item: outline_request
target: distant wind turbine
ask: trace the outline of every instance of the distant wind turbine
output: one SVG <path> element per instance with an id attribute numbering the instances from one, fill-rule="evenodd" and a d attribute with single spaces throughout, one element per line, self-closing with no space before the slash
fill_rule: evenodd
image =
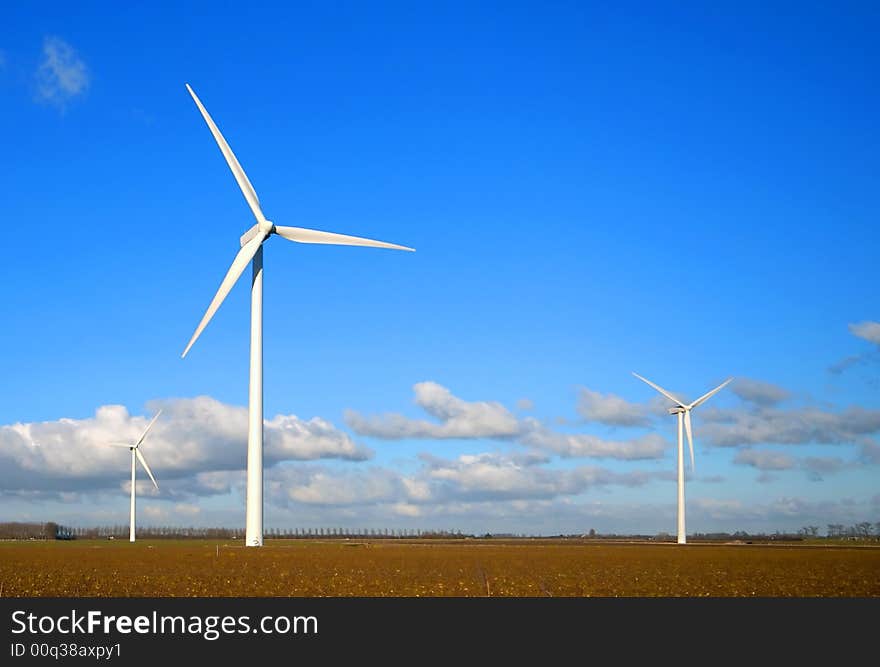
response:
<path id="1" fill-rule="evenodd" d="M 141 436 L 135 444 L 115 443 L 111 443 L 112 446 L 123 447 L 127 447 L 131 452 L 131 480 L 130 503 L 130 542 L 135 542 L 136 491 L 136 459 L 139 461 L 149 476 L 155 487 L 158 491 L 158 485 L 149 466 L 141 452 L 140 447 L 152 427 L 160 415 L 162 411 L 161 408 L 150 422 Z"/>
<path id="2" fill-rule="evenodd" d="M 669 408 L 668 413 L 678 415 L 678 504 L 677 543 L 686 544 L 685 513 L 685 491 L 683 445 L 683 424 L 687 435 L 692 473 L 694 469 L 694 455 L 691 416 L 691 410 L 699 406 L 731 382 L 733 378 L 728 379 L 718 386 L 691 403 L 687 404 L 666 390 L 643 377 L 633 372 L 635 377 L 641 380 L 675 403 L 675 407 Z"/>
<path id="3" fill-rule="evenodd" d="M 205 108 L 190 86 L 186 84 L 188 90 L 210 130 L 224 157 L 256 220 L 255 224 L 241 236 L 239 250 L 199 324 L 181 356 L 185 357 L 244 270 L 248 262 L 252 265 L 250 350 L 249 406 L 245 546 L 263 546 L 263 467 L 262 462 L 263 444 L 262 320 L 263 264 L 262 244 L 270 235 L 278 235 L 288 240 L 301 243 L 364 246 L 413 251 L 408 247 L 369 239 L 296 227 L 277 226 L 265 218 L 255 191 L 247 176 L 227 143 Z"/>

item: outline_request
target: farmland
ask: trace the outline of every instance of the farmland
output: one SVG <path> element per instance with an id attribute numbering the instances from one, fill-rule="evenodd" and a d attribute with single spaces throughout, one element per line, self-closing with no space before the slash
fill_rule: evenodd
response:
<path id="1" fill-rule="evenodd" d="M 836 596 L 880 597 L 880 548 L 849 546 L 766 545 L 613 543 L 584 540 L 289 540 L 272 540 L 263 549 L 246 549 L 237 542 L 204 540 L 109 541 L 34 541 L 0 542 L 0 597 L 87 596 L 91 597 L 264 596 Z"/>

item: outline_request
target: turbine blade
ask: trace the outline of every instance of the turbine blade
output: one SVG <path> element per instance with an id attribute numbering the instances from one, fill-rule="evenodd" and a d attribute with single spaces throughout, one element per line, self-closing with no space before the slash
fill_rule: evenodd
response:
<path id="1" fill-rule="evenodd" d="M 703 395 L 688 406 L 686 407 L 689 409 L 695 408 L 703 403 L 711 397 L 722 389 L 733 380 L 733 378 L 729 378 L 717 387 Z"/>
<path id="2" fill-rule="evenodd" d="M 261 210 L 258 198 L 254 189 L 243 169 L 226 141 L 222 135 L 211 117 L 191 87 L 186 83 L 186 88 L 192 97 L 216 141 L 243 194 L 257 221 L 265 219 Z"/>
<path id="3" fill-rule="evenodd" d="M 405 246 L 358 237 L 303 228 L 279 226 L 275 226 L 274 231 L 285 239 L 301 243 L 326 244 L 375 247 L 411 251 L 415 250 Z"/>
<path id="4" fill-rule="evenodd" d="M 135 453 L 138 459 L 145 470 L 149 476 L 155 487 L 158 491 L 158 485 L 147 463 L 140 450 L 141 449 L 134 449 Z"/>
<path id="5" fill-rule="evenodd" d="M 255 255 L 261 244 L 266 237 L 266 233 L 260 232 L 240 249 L 197 328 L 181 356 L 185 357 L 187 353 L 204 329 L 250 261 Z"/>
<path id="6" fill-rule="evenodd" d="M 674 402 L 678 405 L 684 407 L 684 403 L 682 401 L 666 390 L 657 385 L 643 377 L 633 372 L 632 374 L 637 378 L 641 380 Z"/>
<path id="7" fill-rule="evenodd" d="M 685 428 L 687 436 L 690 453 L 691 465 L 692 472 L 694 472 L 695 467 L 694 460 L 694 453 L 693 442 L 692 427 L 690 410 L 685 410 L 684 416 Z"/>
<path id="8" fill-rule="evenodd" d="M 147 435 L 150 430 L 162 412 L 161 408 L 153 418 L 148 425 L 140 438 L 135 445 L 135 448 L 139 447 L 139 445 L 143 442 Z"/>

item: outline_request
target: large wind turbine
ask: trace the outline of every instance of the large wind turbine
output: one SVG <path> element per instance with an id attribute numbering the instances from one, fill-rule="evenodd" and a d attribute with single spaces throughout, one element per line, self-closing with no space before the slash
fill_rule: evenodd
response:
<path id="1" fill-rule="evenodd" d="M 412 248 L 363 238 L 296 227 L 277 226 L 265 217 L 254 189 L 247 176 L 227 143 L 205 108 L 190 86 L 185 84 L 217 143 L 256 220 L 255 224 L 241 236 L 239 250 L 199 324 L 181 356 L 185 357 L 250 261 L 252 265 L 250 348 L 249 413 L 247 464 L 246 519 L 245 546 L 263 546 L 263 467 L 262 463 L 263 437 L 262 331 L 263 254 L 261 245 L 270 235 L 277 235 L 289 240 L 301 243 L 365 246 L 412 251 Z"/>
<path id="2" fill-rule="evenodd" d="M 155 487 L 158 491 L 158 485 L 140 449 L 140 447 L 152 427 L 162 412 L 160 409 L 150 422 L 141 436 L 135 444 L 111 443 L 113 446 L 126 447 L 131 450 L 131 480 L 130 503 L 130 542 L 135 542 L 136 490 L 136 459 L 139 461 L 149 476 Z"/>
<path id="3" fill-rule="evenodd" d="M 677 534 L 677 543 L 686 544 L 685 513 L 685 491 L 683 445 L 683 425 L 686 432 L 688 441 L 692 472 L 694 468 L 694 455 L 691 416 L 691 410 L 699 406 L 731 382 L 733 378 L 728 379 L 718 386 L 691 403 L 687 404 L 666 390 L 643 377 L 633 372 L 635 377 L 641 380 L 675 403 L 675 407 L 668 409 L 669 414 L 676 414 L 678 418 L 678 509 Z"/>

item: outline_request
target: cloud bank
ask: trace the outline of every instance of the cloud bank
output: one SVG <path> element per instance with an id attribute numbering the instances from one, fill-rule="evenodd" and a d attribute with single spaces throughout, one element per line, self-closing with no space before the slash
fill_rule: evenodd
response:
<path id="1" fill-rule="evenodd" d="M 0 489 L 5 491 L 30 490 L 75 491 L 116 486 L 125 479 L 128 451 L 108 445 L 113 442 L 130 443 L 138 439 L 149 421 L 149 416 L 132 416 L 124 406 L 106 405 L 97 409 L 93 417 L 82 419 L 63 418 L 55 421 L 0 425 Z M 244 468 L 246 454 L 247 408 L 228 405 L 206 396 L 156 401 L 149 405 L 151 412 L 163 407 L 163 413 L 141 448 L 160 483 L 182 477 L 198 476 L 205 471 L 239 470 Z M 310 460 L 332 458 L 360 461 L 370 457 L 372 452 L 326 421 L 317 417 L 305 420 L 292 415 L 277 415 L 264 423 L 264 463 L 268 468 L 282 461 Z"/>
<path id="2" fill-rule="evenodd" d="M 370 416 L 348 410 L 345 420 L 358 436 L 389 440 L 492 441 L 508 451 L 487 451 L 481 442 L 477 451 L 446 458 L 424 453 L 400 467 L 371 463 L 372 451 L 326 419 L 278 415 L 265 420 L 265 493 L 267 517 L 284 517 L 277 525 L 436 526 L 438 522 L 468 530 L 484 520 L 493 531 L 532 525 L 538 533 L 545 520 L 562 531 L 564 526 L 620 530 L 673 525 L 675 466 L 654 464 L 671 450 L 662 434 L 675 432 L 658 399 L 641 404 L 586 388 L 580 391 L 575 409 L 584 422 L 635 431 L 611 439 L 513 412 L 498 401 L 462 399 L 437 382 L 422 382 L 413 386 L 414 403 L 425 415 L 413 417 L 394 412 Z M 235 525 L 243 519 L 238 499 L 204 503 L 203 499 L 244 496 L 247 410 L 205 397 L 151 401 L 145 415 L 131 415 L 124 406 L 101 406 L 91 418 L 0 425 L 0 491 L 7 507 L 54 507 L 52 518 L 63 520 L 68 507 L 78 507 L 81 516 L 126 518 L 127 505 L 118 498 L 127 487 L 128 452 L 107 446 L 110 441 L 135 441 L 158 408 L 164 412 L 143 447 L 161 486 L 157 494 L 144 476 L 139 482 L 147 521 Z M 731 463 L 758 471 L 757 482 L 770 483 L 795 470 L 816 481 L 865 465 L 880 463 L 880 411 L 854 406 L 835 411 L 808 406 L 781 407 L 793 398 L 784 388 L 756 380 L 737 382 L 738 406 L 721 408 L 706 406 L 696 413 L 696 442 L 732 450 Z M 842 504 L 816 505 L 805 499 L 781 499 L 778 504 L 758 506 L 711 499 L 700 492 L 689 497 L 689 515 L 696 520 L 729 521 L 733 529 L 760 527 L 765 520 L 815 520 L 816 512 L 827 511 L 828 520 L 857 511 Z M 840 456 L 796 456 L 786 445 L 850 445 L 859 454 L 849 461 Z M 632 504 L 630 490 L 655 484 L 669 485 L 669 505 Z M 689 480 L 699 485 L 724 481 L 715 474 Z M 581 458 L 612 460 L 607 466 L 575 462 Z"/>

